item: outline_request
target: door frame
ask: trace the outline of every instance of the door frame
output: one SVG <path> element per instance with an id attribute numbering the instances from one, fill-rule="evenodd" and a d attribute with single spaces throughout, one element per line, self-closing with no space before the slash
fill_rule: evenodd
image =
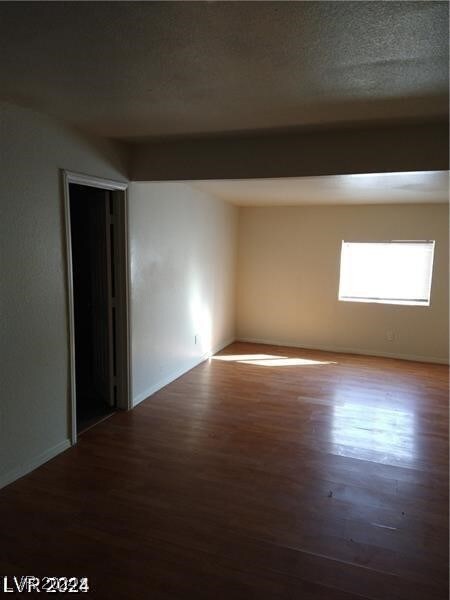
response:
<path id="1" fill-rule="evenodd" d="M 124 410 L 131 410 L 131 355 L 130 332 L 129 264 L 128 225 L 128 182 L 110 180 L 66 170 L 62 170 L 63 184 L 65 235 L 67 302 L 69 353 L 69 397 L 70 434 L 72 446 L 77 443 L 76 400 L 75 328 L 74 313 L 74 296 L 72 246 L 70 210 L 70 184 L 76 184 L 122 193 L 120 214 L 116 223 L 118 256 L 117 266 L 120 285 L 117 286 L 121 312 L 119 319 L 122 323 L 121 342 L 117 346 L 117 361 L 118 369 L 117 373 L 120 383 L 118 387 L 117 408 Z"/>

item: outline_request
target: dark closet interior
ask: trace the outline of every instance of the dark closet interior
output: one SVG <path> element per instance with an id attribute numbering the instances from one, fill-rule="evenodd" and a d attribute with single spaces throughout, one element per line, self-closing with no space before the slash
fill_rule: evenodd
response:
<path id="1" fill-rule="evenodd" d="M 76 398 L 77 430 L 79 434 L 116 410 L 115 387 L 113 382 L 115 365 L 113 308 L 110 300 L 113 296 L 114 276 L 112 244 L 114 239 L 109 217 L 113 205 L 109 191 L 70 183 L 70 211 L 73 275 L 75 343 Z"/>

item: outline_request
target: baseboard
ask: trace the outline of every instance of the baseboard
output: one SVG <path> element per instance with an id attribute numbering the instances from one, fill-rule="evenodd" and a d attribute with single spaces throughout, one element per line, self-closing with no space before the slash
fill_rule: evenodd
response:
<path id="1" fill-rule="evenodd" d="M 34 470 L 53 458 L 70 447 L 71 443 L 69 439 L 67 439 L 48 449 L 27 463 L 23 463 L 16 468 L 8 472 L 0 477 L 0 489 L 13 482 Z"/>
<path id="2" fill-rule="evenodd" d="M 214 355 L 236 341 L 236 337 L 233 337 L 224 342 L 219 343 L 216 347 L 213 348 L 206 358 L 208 358 Z"/>
<path id="3" fill-rule="evenodd" d="M 132 409 L 133 408 L 167 385 L 171 383 L 215 354 L 235 341 L 235 338 L 231 338 L 225 342 L 222 342 L 215 347 L 209 352 L 205 353 L 190 363 L 175 371 L 163 378 L 133 399 Z"/>
<path id="4" fill-rule="evenodd" d="M 356 348 L 335 346 L 307 345 L 294 344 L 294 343 L 281 340 L 256 338 L 238 337 L 236 341 L 241 342 L 290 347 L 302 349 L 323 351 L 330 352 L 343 353 L 390 358 L 419 362 L 423 362 L 449 365 L 449 360 L 444 358 L 416 355 L 393 353 L 384 353 L 371 350 Z"/>

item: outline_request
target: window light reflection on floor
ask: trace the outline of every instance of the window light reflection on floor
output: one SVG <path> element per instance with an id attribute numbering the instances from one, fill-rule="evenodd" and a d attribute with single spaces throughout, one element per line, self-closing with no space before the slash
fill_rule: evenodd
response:
<path id="1" fill-rule="evenodd" d="M 306 366 L 321 365 L 338 364 L 333 361 L 326 361 L 298 358 L 286 357 L 277 355 L 261 354 L 243 354 L 241 355 L 228 355 L 212 356 L 212 360 L 217 360 L 229 362 L 235 362 L 252 365 L 269 367 L 290 366 Z"/>
<path id="2" fill-rule="evenodd" d="M 410 460 L 415 459 L 417 439 L 415 431 L 415 415 L 408 411 L 397 409 L 391 409 L 363 403 L 346 402 L 333 405 L 331 436 L 334 447 L 333 453 L 344 456 L 388 464 L 394 459 L 399 460 Z"/>

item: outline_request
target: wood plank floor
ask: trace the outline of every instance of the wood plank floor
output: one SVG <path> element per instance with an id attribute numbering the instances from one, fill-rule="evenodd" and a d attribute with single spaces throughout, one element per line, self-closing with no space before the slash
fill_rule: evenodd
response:
<path id="1" fill-rule="evenodd" d="M 82 595 L 108 599 L 200 599 L 441 600 L 448 599 L 448 369 L 444 366 L 250 344 L 236 343 L 174 382 L 128 413 L 117 413 L 81 436 L 78 445 L 0 492 L 0 574 L 27 575 L 88 576 L 93 593 Z"/>

